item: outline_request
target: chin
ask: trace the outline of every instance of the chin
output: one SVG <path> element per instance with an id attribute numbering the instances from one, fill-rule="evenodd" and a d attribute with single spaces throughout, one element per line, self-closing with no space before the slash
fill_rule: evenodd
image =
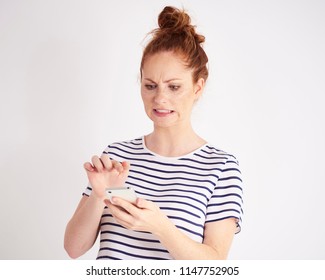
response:
<path id="1" fill-rule="evenodd" d="M 176 124 L 175 119 L 170 119 L 172 118 L 166 119 L 168 118 L 164 119 L 162 118 L 160 119 L 155 116 L 149 115 L 148 116 L 149 118 L 152 122 L 154 126 L 154 127 L 161 128 L 168 128 L 172 127 L 177 125 Z"/>
<path id="2" fill-rule="evenodd" d="M 154 119 L 151 119 L 151 120 L 153 123 L 154 127 L 161 128 L 168 128 L 174 126 L 174 123 L 169 121 L 158 121 Z"/>

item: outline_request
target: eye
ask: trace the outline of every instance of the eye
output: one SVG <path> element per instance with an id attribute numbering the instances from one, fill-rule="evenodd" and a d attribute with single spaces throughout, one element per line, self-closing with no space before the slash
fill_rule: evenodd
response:
<path id="1" fill-rule="evenodd" d="M 145 88 L 148 90 L 154 90 L 157 86 L 153 84 L 145 84 Z"/>
<path id="2" fill-rule="evenodd" d="M 181 86 L 175 85 L 169 85 L 169 88 L 173 91 L 177 91 L 180 87 Z"/>

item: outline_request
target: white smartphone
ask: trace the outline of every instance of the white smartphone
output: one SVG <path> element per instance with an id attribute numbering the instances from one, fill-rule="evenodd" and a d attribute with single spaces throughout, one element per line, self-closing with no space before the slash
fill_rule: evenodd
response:
<path id="1" fill-rule="evenodd" d="M 106 189 L 106 193 L 110 201 L 113 196 L 118 197 L 119 197 L 132 203 L 136 203 L 137 196 L 133 188 L 129 187 L 120 187 L 116 188 L 110 188 Z"/>

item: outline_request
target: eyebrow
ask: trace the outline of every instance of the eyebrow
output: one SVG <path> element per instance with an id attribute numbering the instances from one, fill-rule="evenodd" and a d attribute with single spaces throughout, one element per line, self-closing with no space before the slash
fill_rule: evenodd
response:
<path id="1" fill-rule="evenodd" d="M 164 83 L 168 83 L 174 81 L 178 81 L 176 80 L 181 81 L 181 79 L 179 78 L 173 78 L 165 81 L 162 82 Z M 156 82 L 149 78 L 144 78 L 144 79 L 153 83 L 157 83 Z"/>

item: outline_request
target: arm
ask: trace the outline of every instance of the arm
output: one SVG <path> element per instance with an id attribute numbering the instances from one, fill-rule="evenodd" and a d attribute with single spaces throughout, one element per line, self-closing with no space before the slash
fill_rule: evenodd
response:
<path id="1" fill-rule="evenodd" d="M 71 258 L 77 258 L 84 254 L 92 247 L 96 240 L 98 235 L 100 221 L 103 210 L 105 205 L 102 200 L 97 198 L 93 195 L 88 196 L 83 196 L 73 216 L 69 222 L 66 228 L 64 240 L 64 247 L 67 252 Z"/>
<path id="2" fill-rule="evenodd" d="M 157 236 L 160 241 L 173 257 L 175 259 L 226 259 L 232 242 L 233 237 L 236 231 L 236 224 L 235 219 L 231 218 L 206 224 L 203 243 L 199 243 L 192 240 L 176 227 L 160 209 L 152 202 L 142 199 L 138 199 L 136 206 L 118 198 L 113 199 L 114 204 L 107 202 L 116 220 L 123 226 L 131 230 L 148 231 Z M 128 212 L 126 212 L 115 206 L 120 206 Z"/>
<path id="3" fill-rule="evenodd" d="M 162 244 L 167 248 L 174 259 L 203 260 L 208 260 L 219 259 L 217 260 L 227 259 L 228 254 L 236 229 L 236 224 L 234 219 L 230 218 L 225 220 L 206 224 L 204 232 L 204 239 L 202 244 L 194 241 L 188 237 L 176 227 L 172 225 L 162 228 L 159 238 Z"/>
<path id="4" fill-rule="evenodd" d="M 89 197 L 85 196 L 82 198 L 73 216 L 67 225 L 64 240 L 64 247 L 71 258 L 78 258 L 90 249 L 93 245 L 98 235 L 101 216 L 105 205 L 104 201 L 106 198 L 105 189 L 114 186 L 121 186 L 124 184 L 128 174 L 129 168 L 129 164 L 125 162 L 121 163 L 110 160 L 107 155 L 102 155 L 100 158 L 95 155 L 92 159 L 92 164 L 88 162 L 84 165 L 90 183 L 92 187 L 92 191 Z"/>

